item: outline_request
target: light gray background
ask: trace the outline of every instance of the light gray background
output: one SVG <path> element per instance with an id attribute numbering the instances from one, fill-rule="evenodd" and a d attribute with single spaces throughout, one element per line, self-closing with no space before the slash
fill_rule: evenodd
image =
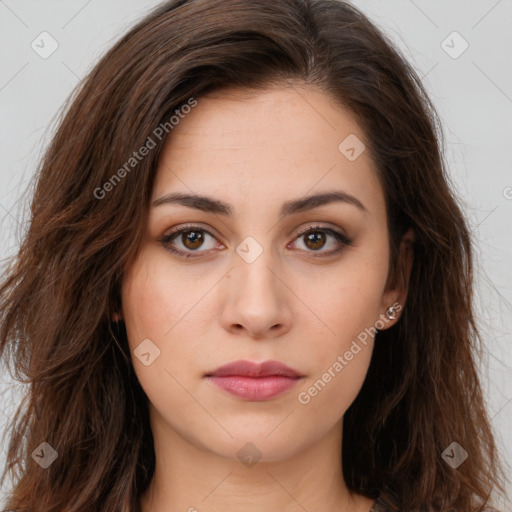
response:
<path id="1" fill-rule="evenodd" d="M 481 375 L 489 411 L 503 458 L 509 470 L 512 450 L 512 253 L 511 221 L 512 215 L 512 58 L 512 0 L 355 0 L 355 4 L 365 12 L 395 40 L 418 71 L 442 117 L 447 140 L 446 155 L 455 188 L 463 199 L 477 245 L 477 302 L 479 321 L 486 344 L 486 356 L 481 362 Z M 0 258 L 15 252 L 28 199 L 24 191 L 51 133 L 51 124 L 63 102 L 95 62 L 132 23 L 158 2 L 150 0 L 67 0 L 0 0 Z M 13 385 L 6 371 L 2 370 L 1 379 L 0 428 L 4 428 L 19 400 L 19 385 Z M 48 31 L 60 46 L 48 59 L 42 59 L 30 46 L 43 31 Z M 443 50 L 442 43 L 455 56 L 463 47 L 464 41 L 457 36 L 448 36 L 456 30 L 470 47 L 456 59 Z M 509 486 L 507 499 L 503 497 L 498 504 L 505 510 L 512 511 L 511 490 Z M 0 466 L 4 465 L 5 447 L 1 447 Z M 472 447 L 465 447 L 470 457 Z"/>

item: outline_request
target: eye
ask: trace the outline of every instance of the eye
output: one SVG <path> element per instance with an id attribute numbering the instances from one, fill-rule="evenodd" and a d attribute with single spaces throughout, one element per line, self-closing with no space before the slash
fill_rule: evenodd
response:
<path id="1" fill-rule="evenodd" d="M 347 246 L 352 245 L 352 240 L 345 235 L 333 229 L 317 225 L 315 226 L 308 226 L 306 229 L 296 233 L 296 239 L 303 239 L 302 243 L 305 248 L 304 250 L 308 252 L 318 253 L 320 254 L 311 254 L 312 257 L 329 256 L 340 252 Z M 322 251 L 320 249 L 324 248 L 330 236 L 331 240 L 331 249 Z"/>
<path id="2" fill-rule="evenodd" d="M 186 258 L 193 256 L 191 252 L 205 252 L 215 247 L 215 243 L 206 248 L 206 250 L 201 251 L 197 250 L 204 246 L 204 243 L 209 237 L 215 241 L 215 237 L 208 231 L 198 226 L 188 225 L 171 231 L 171 232 L 165 235 L 159 240 L 166 249 L 183 257 Z M 177 244 L 182 246 L 177 248 L 174 244 Z"/>

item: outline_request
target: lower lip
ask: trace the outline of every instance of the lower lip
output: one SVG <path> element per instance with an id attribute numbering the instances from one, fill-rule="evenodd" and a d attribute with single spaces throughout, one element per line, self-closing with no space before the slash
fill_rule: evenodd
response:
<path id="1" fill-rule="evenodd" d="M 232 376 L 218 377 L 210 375 L 207 379 L 217 386 L 235 396 L 251 401 L 261 401 L 268 400 L 281 394 L 295 386 L 301 378 L 295 378 L 280 376 L 256 377 Z"/>

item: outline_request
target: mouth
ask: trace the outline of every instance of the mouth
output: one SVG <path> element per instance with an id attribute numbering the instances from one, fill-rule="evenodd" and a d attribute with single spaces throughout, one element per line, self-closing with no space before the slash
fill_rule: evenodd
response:
<path id="1" fill-rule="evenodd" d="M 248 401 L 264 401 L 275 397 L 294 387 L 305 376 L 297 371 L 277 361 L 266 361 L 262 363 L 256 363 L 249 361 L 235 361 L 203 376 L 217 387 L 230 394 Z"/>

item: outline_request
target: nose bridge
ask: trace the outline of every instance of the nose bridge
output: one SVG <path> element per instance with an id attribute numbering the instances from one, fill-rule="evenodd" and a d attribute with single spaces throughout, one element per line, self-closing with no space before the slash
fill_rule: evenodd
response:
<path id="1" fill-rule="evenodd" d="M 243 296 L 239 297 L 240 300 L 265 299 L 267 303 L 276 300 L 277 288 L 276 278 L 274 272 L 270 270 L 278 264 L 273 256 L 270 235 L 263 241 L 263 236 L 259 236 L 259 241 L 254 235 L 249 235 L 236 247 L 235 268 L 238 277 L 237 284 L 237 288 L 244 291 Z"/>
<path id="2" fill-rule="evenodd" d="M 261 242 L 254 236 L 248 236 L 237 246 L 230 275 L 230 287 L 224 306 L 223 321 L 227 323 L 226 328 L 232 328 L 235 324 L 239 329 L 241 325 L 254 335 L 264 335 L 271 327 L 282 326 L 289 323 L 289 314 L 288 307 L 285 303 L 281 280 L 277 277 L 279 265 L 271 246 L 271 236 L 266 237 L 264 242 L 260 237 Z"/>

